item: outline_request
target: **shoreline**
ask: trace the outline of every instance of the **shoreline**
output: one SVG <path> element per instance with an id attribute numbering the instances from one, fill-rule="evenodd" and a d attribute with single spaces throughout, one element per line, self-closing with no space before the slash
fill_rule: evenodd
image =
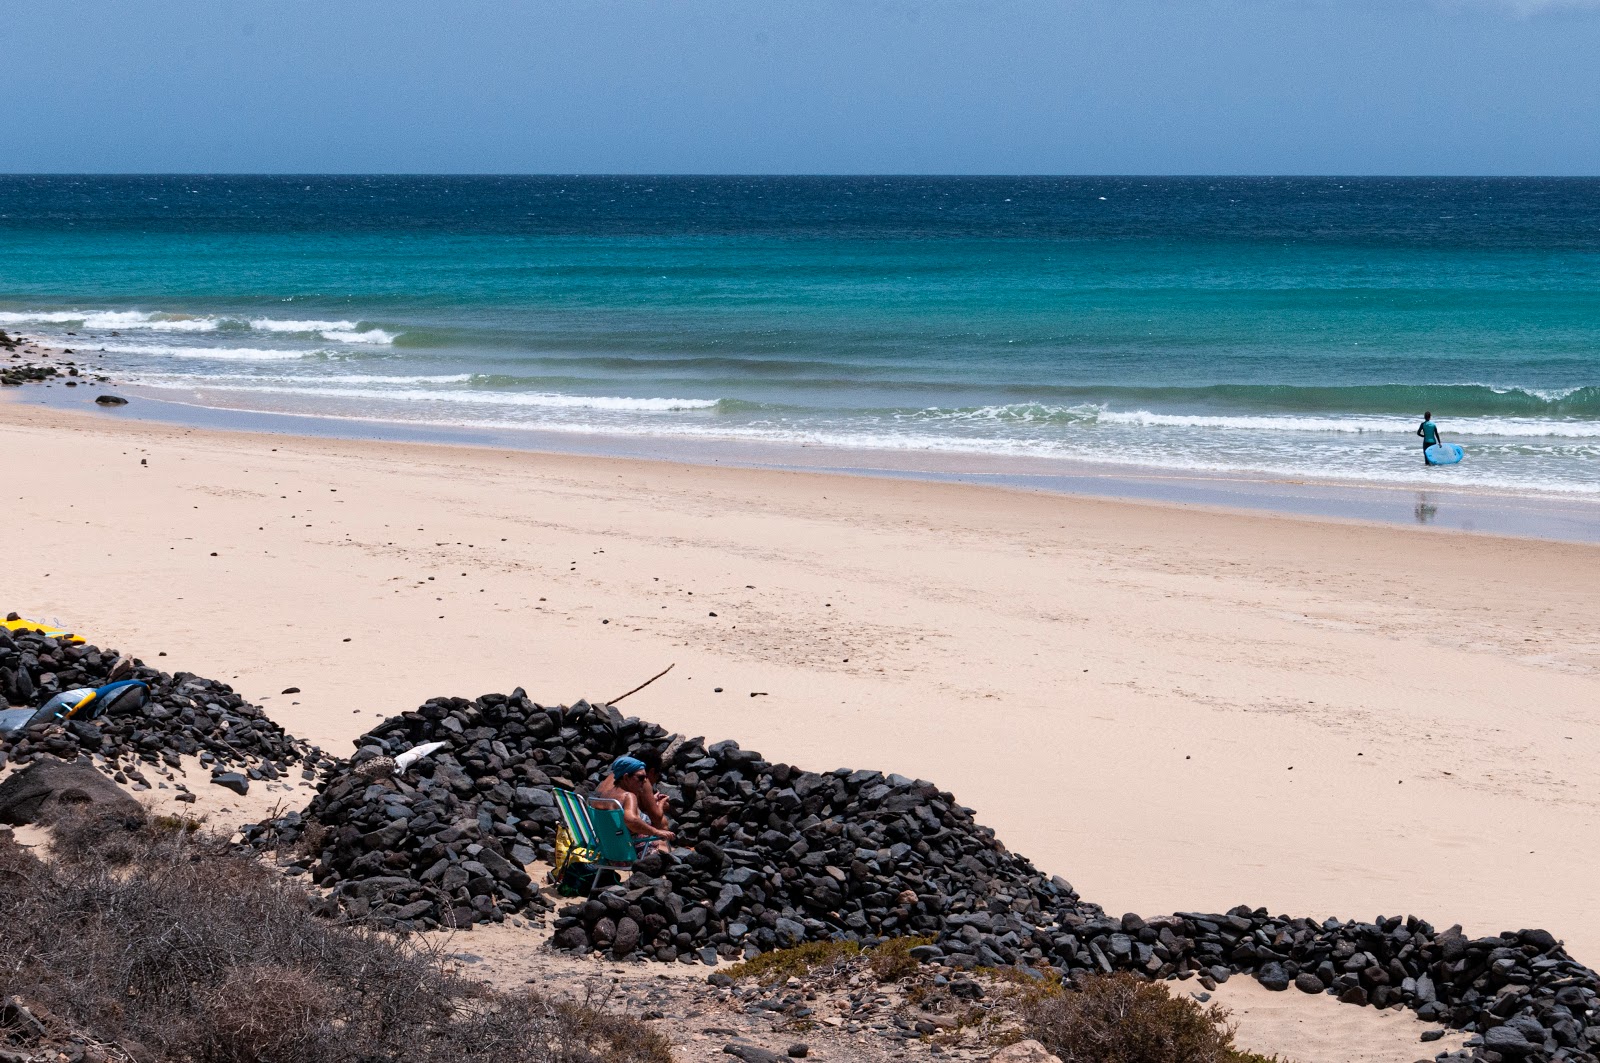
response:
<path id="1" fill-rule="evenodd" d="M 1592 832 L 1600 767 L 1600 724 L 1578 710 L 1600 696 L 1599 570 L 1592 545 L 1460 535 L 1442 539 L 1392 527 L 948 484 L 470 448 L 218 432 L 0 402 L 0 444 L 15 461 L 10 608 L 80 629 L 101 645 L 133 646 L 233 683 L 293 732 L 337 752 L 376 721 L 439 694 L 523 688 L 550 702 L 612 697 L 671 662 L 677 668 L 628 707 L 685 734 L 727 735 L 812 765 L 864 763 L 951 786 L 1018 850 L 1115 910 L 1156 911 L 1255 903 L 1281 912 L 1445 914 L 1484 934 L 1522 923 L 1560 927 L 1579 960 L 1600 954 L 1600 929 L 1586 901 L 1600 858 L 1573 843 Z"/>
<path id="2" fill-rule="evenodd" d="M 116 385 L 137 401 L 118 411 L 118 417 L 199 429 L 331 439 L 510 449 L 538 453 L 973 485 L 1079 497 L 1276 514 L 1290 517 L 1425 527 L 1432 530 L 1575 542 L 1600 542 L 1600 500 L 1462 487 L 1425 488 L 1384 482 L 1294 479 L 1263 474 L 1165 470 L 1154 467 L 1097 464 L 1058 458 L 991 457 L 953 453 L 870 451 L 818 445 L 787 445 L 642 435 L 635 437 L 551 430 L 483 429 L 420 425 L 388 420 L 239 410 L 163 399 L 133 385 Z M 58 409 L 97 412 L 75 395 L 28 388 L 33 397 L 19 396 L 12 401 Z"/>

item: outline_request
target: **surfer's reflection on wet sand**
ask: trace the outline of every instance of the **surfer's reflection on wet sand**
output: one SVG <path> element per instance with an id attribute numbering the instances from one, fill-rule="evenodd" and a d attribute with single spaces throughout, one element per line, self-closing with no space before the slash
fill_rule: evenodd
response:
<path id="1" fill-rule="evenodd" d="M 1428 524 L 1432 523 L 1437 514 L 1438 508 L 1430 501 L 1426 491 L 1418 494 L 1417 501 L 1414 508 L 1415 521 L 1420 524 Z"/>

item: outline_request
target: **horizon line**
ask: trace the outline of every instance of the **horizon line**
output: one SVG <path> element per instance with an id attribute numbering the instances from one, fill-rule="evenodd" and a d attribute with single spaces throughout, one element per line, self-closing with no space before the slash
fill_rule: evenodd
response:
<path id="1" fill-rule="evenodd" d="M 1577 180 L 1598 180 L 1599 174 L 1477 173 L 1319 173 L 1303 172 L 1267 173 L 1246 172 L 1182 173 L 1063 173 L 1029 172 L 1010 173 L 944 172 L 798 172 L 756 171 L 745 172 L 557 171 L 77 171 L 0 171 L 0 178 L 133 178 L 156 177 L 191 178 L 275 178 L 312 179 L 339 178 L 521 178 L 780 179 L 789 178 L 833 180 L 859 178 L 890 179 L 1074 179 L 1091 180 L 1162 179 L 1193 180 L 1247 179 L 1256 180 Z"/>

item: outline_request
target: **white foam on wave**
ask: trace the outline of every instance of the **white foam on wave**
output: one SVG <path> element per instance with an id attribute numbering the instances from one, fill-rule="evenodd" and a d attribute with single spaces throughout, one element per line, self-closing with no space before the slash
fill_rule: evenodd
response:
<path id="1" fill-rule="evenodd" d="M 248 386 L 212 383 L 206 378 L 189 377 L 183 382 L 151 382 L 149 386 L 173 389 L 230 392 L 246 392 L 267 395 L 301 396 L 328 399 L 366 399 L 414 403 L 436 403 L 649 413 L 710 409 L 719 403 L 713 399 L 649 398 L 481 391 L 385 390 L 373 388 L 331 388 L 268 386 Z"/>
<path id="2" fill-rule="evenodd" d="M 946 423 L 968 428 L 978 426 L 1005 429 L 1044 427 L 1089 429 L 1098 425 L 1168 429 L 1203 429 L 1244 432 L 1376 435 L 1413 435 L 1418 420 L 1374 415 L 1324 415 L 1278 414 L 1246 415 L 1161 413 L 1146 410 L 1114 411 L 1097 404 L 1063 406 L 1033 403 L 1019 403 L 957 410 L 932 408 L 901 416 L 900 420 L 923 424 Z M 1484 437 L 1600 439 L 1600 420 L 1478 416 L 1449 419 L 1444 425 L 1451 437 Z"/>
<path id="3" fill-rule="evenodd" d="M 218 326 L 218 318 L 167 315 L 140 311 L 75 311 L 22 312 L 0 312 L 0 325 L 71 325 L 85 329 L 120 330 L 153 330 L 191 332 L 215 330 Z"/>
<path id="4" fill-rule="evenodd" d="M 255 374 L 230 373 L 186 374 L 148 373 L 125 374 L 122 378 L 128 383 L 149 385 L 154 387 L 213 388 L 220 390 L 225 386 L 239 383 L 260 382 L 263 387 L 244 387 L 237 390 L 263 391 L 273 384 L 311 381 L 319 383 L 389 385 L 458 384 L 470 383 L 476 375 L 469 373 L 438 375 L 322 374 L 292 377 L 264 373 Z"/>
<path id="5" fill-rule="evenodd" d="M 1191 415 L 1139 411 L 1101 411 L 1095 419 L 1100 423 L 1138 426 L 1284 432 L 1362 434 L 1413 434 L 1418 421 L 1375 416 L 1235 415 Z M 1467 417 L 1447 420 L 1443 425 L 1449 437 L 1600 438 L 1600 421 L 1496 417 Z"/>
<path id="6" fill-rule="evenodd" d="M 1267 436 L 1224 434 L 1175 446 L 1170 438 L 1089 432 L 971 435 L 900 423 L 743 421 L 583 415 L 586 411 L 656 412 L 705 409 L 713 401 L 434 391 L 414 389 L 219 386 L 192 380 L 141 384 L 168 392 L 190 391 L 193 398 L 174 395 L 175 400 L 206 404 L 206 392 L 264 412 L 300 412 L 270 401 L 274 395 L 368 401 L 315 413 L 331 419 L 380 424 L 420 424 L 432 427 L 551 432 L 574 435 L 721 440 L 847 450 L 938 453 L 1065 460 L 1173 473 L 1242 474 L 1286 479 L 1479 489 L 1600 499 L 1600 479 L 1593 474 L 1600 447 L 1584 444 L 1576 462 L 1561 458 L 1531 466 L 1506 460 L 1517 444 L 1478 443 L 1468 464 L 1424 473 L 1411 448 L 1374 435 L 1334 446 L 1310 447 L 1280 432 Z M 403 403 L 384 410 L 379 403 L 398 399 Z"/>
<path id="7" fill-rule="evenodd" d="M 393 333 L 376 328 L 370 328 L 362 331 L 334 330 L 325 330 L 321 333 L 325 339 L 336 342 L 366 344 L 378 344 L 385 345 L 392 344 L 399 334 Z"/>
<path id="8" fill-rule="evenodd" d="M 109 353 L 145 355 L 188 360 L 200 360 L 270 362 L 299 361 L 327 353 L 320 350 L 301 350 L 236 347 L 194 347 L 170 345 L 142 345 L 108 344 L 102 348 Z"/>
<path id="9" fill-rule="evenodd" d="M 751 425 L 730 426 L 709 424 L 574 421 L 570 422 L 459 418 L 424 422 L 429 426 L 473 429 L 554 432 L 563 434 L 623 437 L 665 437 L 774 444 L 846 450 L 920 452 L 1007 457 L 1055 459 L 1173 473 L 1246 474 L 1304 482 L 1310 480 L 1350 483 L 1374 483 L 1426 488 L 1448 487 L 1549 495 L 1600 500 L 1600 483 L 1502 475 L 1469 467 L 1454 466 L 1442 477 L 1436 469 L 1423 474 L 1407 460 L 1404 467 L 1346 466 L 1324 462 L 1308 466 L 1266 456 L 1213 460 L 1169 447 L 1154 447 L 1142 452 L 1108 450 L 1086 443 L 1049 440 L 980 438 L 927 434 Z M 390 418 L 332 413 L 332 419 L 382 424 L 395 422 Z"/>
<path id="10" fill-rule="evenodd" d="M 71 326 L 87 330 L 123 331 L 208 332 L 226 328 L 317 336 L 329 342 L 361 344 L 392 344 L 399 334 L 374 327 L 363 328 L 356 321 L 292 320 L 265 318 L 244 319 L 225 316 L 171 314 L 151 311 L 71 310 L 67 311 L 0 311 L 0 326 Z"/>
<path id="11" fill-rule="evenodd" d="M 1587 390 L 1588 385 L 1581 385 L 1562 388 L 1538 388 L 1514 385 L 1483 385 L 1496 394 L 1523 394 L 1548 402 L 1558 402 L 1566 399 L 1579 392 Z"/>
<path id="12" fill-rule="evenodd" d="M 256 318 L 247 322 L 252 329 L 271 332 L 319 335 L 332 342 L 375 344 L 391 344 L 398 335 L 376 328 L 360 329 L 360 323 L 346 320 L 331 321 L 317 320 L 291 320 L 264 318 Z"/>

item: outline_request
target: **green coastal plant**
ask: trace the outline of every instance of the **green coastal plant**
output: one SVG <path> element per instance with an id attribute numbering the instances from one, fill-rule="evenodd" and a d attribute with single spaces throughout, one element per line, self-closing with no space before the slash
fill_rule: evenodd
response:
<path id="1" fill-rule="evenodd" d="M 899 981 L 916 973 L 922 965 L 909 954 L 912 948 L 931 943 L 933 939 L 925 937 L 900 937 L 887 940 L 876 946 L 864 949 L 856 942 L 837 940 L 807 942 L 795 947 L 770 951 L 729 967 L 724 973 L 737 980 L 754 979 L 765 985 L 795 977 L 803 977 L 857 958 L 864 958 L 876 979 L 881 982 Z"/>
<path id="2" fill-rule="evenodd" d="M 754 979 L 763 985 L 772 984 L 793 977 L 804 977 L 820 969 L 833 966 L 861 955 L 862 948 L 856 942 L 828 940 L 807 942 L 795 947 L 770 951 L 731 966 L 724 973 L 737 980 Z"/>

